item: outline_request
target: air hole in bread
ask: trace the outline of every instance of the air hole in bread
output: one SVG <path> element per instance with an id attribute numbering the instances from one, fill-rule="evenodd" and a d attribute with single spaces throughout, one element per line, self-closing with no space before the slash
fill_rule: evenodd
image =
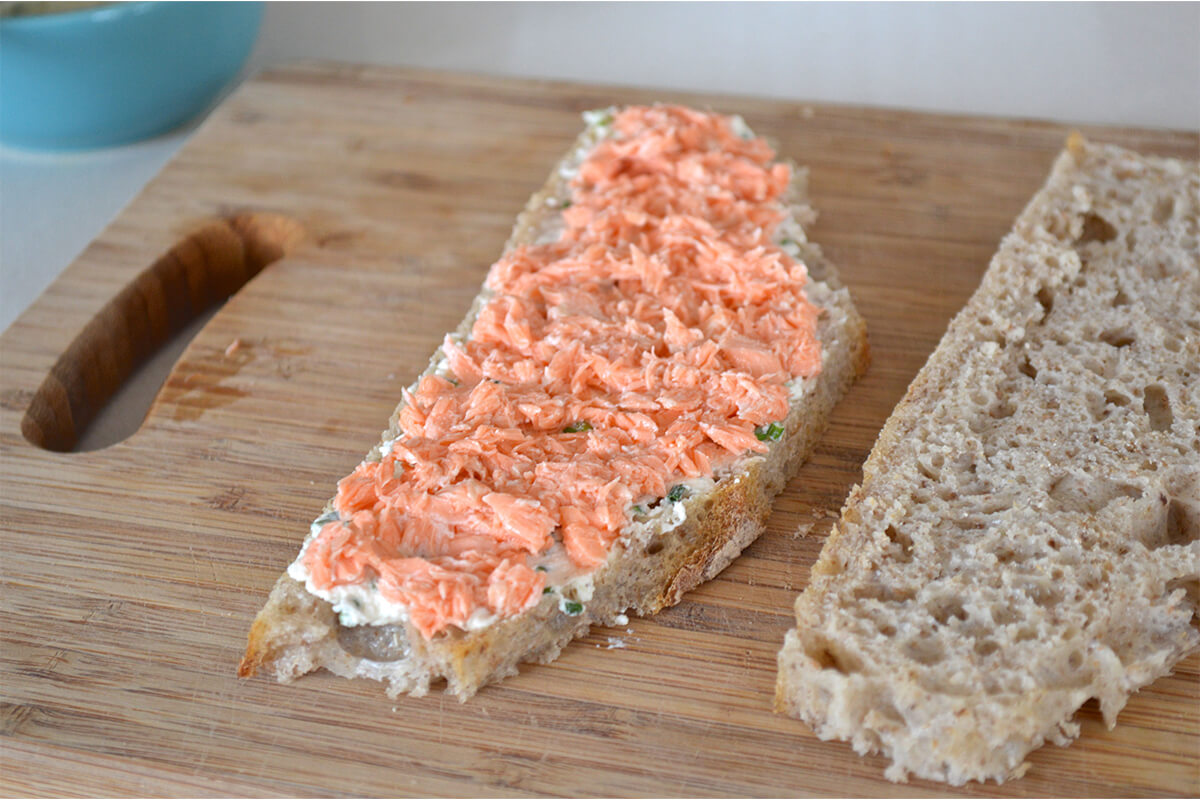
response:
<path id="1" fill-rule="evenodd" d="M 979 509 L 982 514 L 987 515 L 995 514 L 1012 508 L 1012 502 L 1010 498 L 1002 495 L 995 495 L 991 493 L 986 493 L 979 501 Z"/>
<path id="2" fill-rule="evenodd" d="M 1152 213 L 1153 220 L 1157 223 L 1164 223 L 1170 219 L 1174 214 L 1175 208 L 1175 197 L 1168 195 L 1158 199 L 1155 204 Z"/>
<path id="3" fill-rule="evenodd" d="M 1163 347 L 1168 351 L 1174 353 L 1179 353 L 1183 348 L 1183 342 L 1179 337 L 1172 335 L 1165 335 L 1163 341 Z"/>
<path id="4" fill-rule="evenodd" d="M 1071 512 L 1092 513 L 1098 512 L 1110 503 L 1122 497 L 1136 500 L 1144 496 L 1141 487 L 1114 481 L 1101 477 L 1068 474 L 1059 477 L 1050 484 L 1047 491 L 1049 498 L 1058 510 Z"/>
<path id="5" fill-rule="evenodd" d="M 1001 399 L 997 404 L 993 406 L 989 413 L 992 418 L 997 419 L 1003 419 L 1008 418 L 1014 415 L 1016 411 L 1016 407 L 1011 403 L 1005 399 Z"/>
<path id="6" fill-rule="evenodd" d="M 836 643 L 819 634 L 805 643 L 805 653 L 823 669 L 832 669 L 844 674 L 848 674 L 860 671 L 861 665 L 855 657 L 842 649 Z"/>
<path id="7" fill-rule="evenodd" d="M 960 600 L 953 598 L 943 598 L 933 603 L 929 608 L 930 615 L 941 625 L 947 625 L 951 619 L 962 621 L 967 619 L 968 615 Z"/>
<path id="8" fill-rule="evenodd" d="M 902 729 L 908 725 L 906 721 L 892 703 L 881 703 L 876 705 L 872 708 L 871 712 L 887 723 L 895 726 Z"/>
<path id="9" fill-rule="evenodd" d="M 1030 626 L 1026 626 L 1017 630 L 1013 640 L 1018 643 L 1035 640 L 1038 638 L 1038 632 L 1036 628 Z"/>
<path id="10" fill-rule="evenodd" d="M 930 480 L 936 482 L 940 477 L 940 473 L 929 466 L 923 461 L 918 459 L 917 464 L 917 468 L 921 475 Z"/>
<path id="11" fill-rule="evenodd" d="M 1097 375 L 1106 378 L 1111 377 L 1109 366 L 1107 362 L 1096 357 L 1088 355 L 1080 358 L 1080 363 L 1083 367 Z"/>
<path id="12" fill-rule="evenodd" d="M 1021 620 L 1020 615 L 1015 612 L 1009 605 L 999 604 L 992 604 L 991 611 L 991 615 L 994 622 L 997 626 L 1002 626 L 1012 624 Z"/>
<path id="13" fill-rule="evenodd" d="M 917 457 L 917 469 L 923 476 L 935 482 L 941 478 L 941 470 L 945 463 L 945 459 L 943 455 L 935 452 L 931 454 L 927 454 L 923 457 Z"/>
<path id="14" fill-rule="evenodd" d="M 953 488 L 943 486 L 938 489 L 937 496 L 942 500 L 948 502 L 956 500 L 959 495 Z"/>
<path id="15" fill-rule="evenodd" d="M 1078 651 L 1073 651 L 1068 658 L 1067 664 L 1070 669 L 1077 670 L 1083 665 L 1083 655 Z"/>
<path id="16" fill-rule="evenodd" d="M 1018 371 L 1022 374 L 1031 379 L 1037 380 L 1038 370 L 1032 364 L 1027 354 L 1018 366 Z"/>
<path id="17" fill-rule="evenodd" d="M 1152 384 L 1145 388 L 1143 396 L 1143 409 L 1149 418 L 1151 429 L 1155 431 L 1164 431 L 1170 429 L 1174 420 L 1170 400 L 1165 387 L 1158 384 Z"/>
<path id="18" fill-rule="evenodd" d="M 1089 212 L 1084 215 L 1082 232 L 1076 242 L 1077 246 L 1094 242 L 1106 243 L 1116 238 L 1118 234 L 1116 228 L 1103 217 L 1093 212 Z"/>
<path id="19" fill-rule="evenodd" d="M 1056 606 L 1062 602 L 1062 595 L 1058 588 L 1044 583 L 1031 584 L 1027 591 L 1028 596 L 1038 605 L 1044 608 L 1051 608 Z"/>
<path id="20" fill-rule="evenodd" d="M 1048 316 L 1053 308 L 1054 302 L 1054 292 L 1047 287 L 1041 287 L 1036 294 L 1036 298 L 1043 310 L 1042 316 L 1043 320 Z"/>
<path id="21" fill-rule="evenodd" d="M 1176 498 L 1172 498 L 1168 504 L 1166 519 L 1166 544 L 1178 546 L 1190 544 L 1200 539 L 1200 515 L 1195 508 L 1191 508 Z"/>
<path id="22" fill-rule="evenodd" d="M 900 530 L 893 525 L 888 525 L 885 530 L 885 534 L 894 546 L 894 553 L 893 557 L 899 562 L 906 563 L 912 560 L 913 541 L 908 534 Z"/>
<path id="23" fill-rule="evenodd" d="M 1000 645 L 992 639 L 983 639 L 977 640 L 974 648 L 976 653 L 983 658 L 991 655 L 1000 649 Z"/>
<path id="24" fill-rule="evenodd" d="M 1112 307 L 1121 307 L 1129 304 L 1130 300 L 1127 294 L 1122 289 L 1118 288 L 1111 302 Z"/>
<path id="25" fill-rule="evenodd" d="M 1131 333 L 1124 329 L 1111 329 L 1100 333 L 1099 340 L 1116 348 L 1124 348 L 1134 343 L 1135 339 Z"/>
<path id="26" fill-rule="evenodd" d="M 945 655 L 940 641 L 929 638 L 910 639 L 904 646 L 904 653 L 912 660 L 923 665 L 930 665 L 941 661 Z"/>
<path id="27" fill-rule="evenodd" d="M 654 537 L 647 545 L 644 552 L 648 555 L 656 555 L 664 549 L 664 545 L 660 537 Z"/>
<path id="28" fill-rule="evenodd" d="M 1121 392 L 1117 390 L 1109 389 L 1104 392 L 1104 398 L 1106 403 L 1113 406 L 1124 407 L 1129 405 L 1132 399 Z"/>
<path id="29" fill-rule="evenodd" d="M 868 583 L 856 588 L 853 593 L 854 601 L 873 600 L 892 603 L 904 603 L 913 599 L 916 593 L 915 589 L 905 586 L 895 586 L 882 582 Z"/>
<path id="30" fill-rule="evenodd" d="M 1125 236 L 1126 247 L 1129 252 L 1133 252 L 1136 247 L 1137 241 L 1134 231 L 1130 230 Z"/>

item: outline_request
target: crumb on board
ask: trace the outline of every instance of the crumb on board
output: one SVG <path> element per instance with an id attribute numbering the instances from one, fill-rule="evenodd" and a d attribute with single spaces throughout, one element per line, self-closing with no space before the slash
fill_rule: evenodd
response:
<path id="1" fill-rule="evenodd" d="M 224 355 L 227 357 L 231 357 L 242 348 L 242 342 L 239 336 L 233 339 L 231 343 L 225 348 Z"/>

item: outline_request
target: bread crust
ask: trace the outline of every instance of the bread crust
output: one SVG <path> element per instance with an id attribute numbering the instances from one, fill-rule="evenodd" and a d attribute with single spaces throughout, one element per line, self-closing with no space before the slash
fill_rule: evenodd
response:
<path id="1" fill-rule="evenodd" d="M 1194 377 L 1200 368 L 1200 272 L 1195 249 L 1200 179 L 1196 164 L 1153 158 L 1073 138 L 993 259 L 978 290 L 955 320 L 884 426 L 795 607 L 796 624 L 780 650 L 775 709 L 806 721 L 821 739 L 847 739 L 859 753 L 879 752 L 893 760 L 886 777 L 901 782 L 910 774 L 951 783 L 1019 778 L 1029 767 L 1026 755 L 1047 741 L 1067 744 L 1080 733 L 1072 715 L 1094 696 L 1111 728 L 1128 695 L 1162 675 L 1200 643 L 1195 625 L 1200 574 L 1200 390 Z"/>
<path id="2" fill-rule="evenodd" d="M 811 276 L 810 297 L 824 309 L 817 326 L 824 353 L 823 372 L 809 381 L 801 402 L 792 402 L 783 437 L 765 455 L 743 460 L 735 471 L 717 481 L 711 492 L 682 499 L 686 519 L 676 528 L 622 536 L 594 578 L 594 593 L 579 615 L 567 615 L 552 594 L 526 612 L 475 631 L 449 630 L 428 640 L 406 625 L 380 626 L 390 652 L 400 656 L 389 661 L 376 660 L 356 650 L 329 603 L 308 593 L 304 586 L 285 573 L 277 581 L 263 609 L 253 623 L 238 675 L 248 678 L 264 668 L 284 683 L 320 667 L 345 677 L 367 677 L 387 682 L 389 695 L 424 695 L 436 680 L 445 678 L 447 691 L 464 701 L 485 685 L 516 673 L 521 662 L 548 663 L 574 638 L 585 635 L 592 624 L 612 624 L 627 611 L 650 615 L 679 602 L 686 592 L 719 573 L 763 531 L 773 498 L 810 454 L 823 431 L 833 407 L 852 382 L 865 371 L 869 358 L 865 326 L 832 267 L 814 244 L 799 244 Z M 565 173 L 596 141 L 594 133 L 584 132 L 518 218 L 505 251 L 546 236 L 568 191 Z M 801 219 L 812 217 L 804 202 L 804 172 L 797 170 L 787 199 Z M 486 297 L 486 289 L 477 299 L 455 335 L 466 337 Z M 397 435 L 400 406 L 394 413 L 384 439 Z M 433 371 L 441 360 L 441 350 L 434 353 L 427 372 Z"/>

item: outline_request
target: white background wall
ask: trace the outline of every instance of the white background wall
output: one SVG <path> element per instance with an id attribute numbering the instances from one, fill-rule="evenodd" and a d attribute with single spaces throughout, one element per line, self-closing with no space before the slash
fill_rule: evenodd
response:
<path id="1" fill-rule="evenodd" d="M 304 57 L 429 67 L 508 75 L 749 94 L 783 98 L 1102 123 L 1194 129 L 1200 126 L 1200 4 L 1196 3 L 622 3 L 271 3 L 267 8 L 263 33 L 251 63 L 257 67 Z"/>

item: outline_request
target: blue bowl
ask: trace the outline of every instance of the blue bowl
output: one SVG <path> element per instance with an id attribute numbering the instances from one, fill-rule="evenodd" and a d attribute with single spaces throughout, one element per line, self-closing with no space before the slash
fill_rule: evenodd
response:
<path id="1" fill-rule="evenodd" d="M 0 19 L 0 142 L 17 147 L 59 150 L 101 147 L 131 142 L 166 132 L 202 113 L 239 72 L 254 44 L 262 17 L 262 3 L 178 2 L 128 2 L 65 13 Z"/>

